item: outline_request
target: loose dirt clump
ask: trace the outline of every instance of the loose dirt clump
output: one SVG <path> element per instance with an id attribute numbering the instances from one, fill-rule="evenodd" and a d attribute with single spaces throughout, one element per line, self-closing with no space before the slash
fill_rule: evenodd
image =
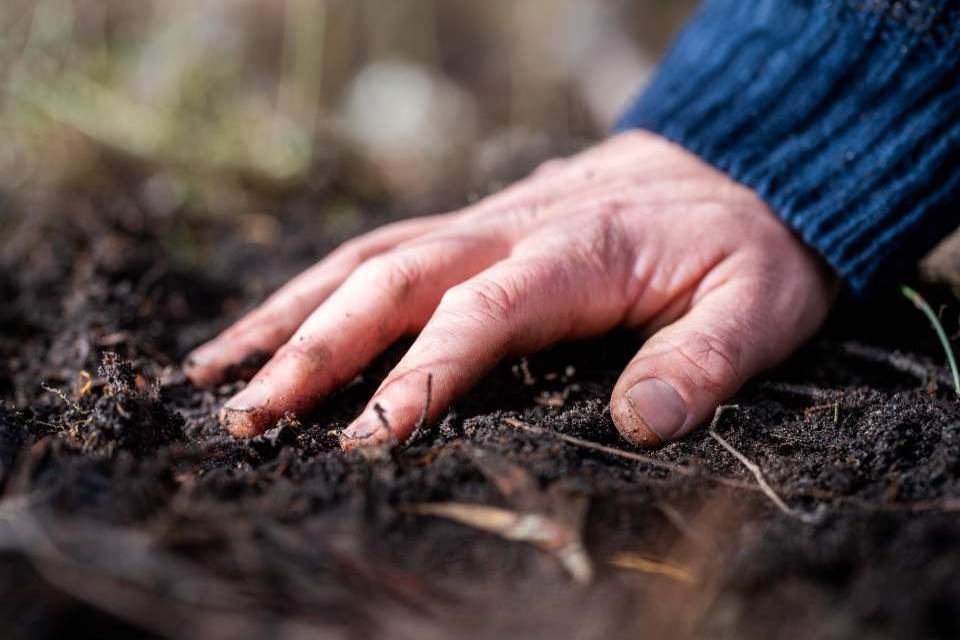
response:
<path id="1" fill-rule="evenodd" d="M 63 433 L 85 453 L 95 452 L 110 456 L 118 450 L 126 450 L 138 456 L 146 455 L 183 438 L 183 418 L 165 407 L 159 398 L 157 389 L 146 389 L 147 383 L 135 374 L 130 363 L 121 360 L 117 354 L 106 351 L 98 371 L 101 382 L 97 385 L 87 374 L 76 403 L 64 397 L 71 407 L 61 415 Z M 100 391 L 93 390 L 96 385 Z"/>

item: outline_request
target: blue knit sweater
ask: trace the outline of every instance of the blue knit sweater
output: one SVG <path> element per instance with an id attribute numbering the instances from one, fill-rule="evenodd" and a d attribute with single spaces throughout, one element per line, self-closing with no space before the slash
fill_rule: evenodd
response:
<path id="1" fill-rule="evenodd" d="M 622 117 L 617 129 L 643 127 L 677 142 L 759 194 L 777 214 L 840 273 L 854 295 L 861 296 L 899 276 L 929 248 L 960 223 L 960 0 L 707 0 L 668 53 L 651 85 Z"/>

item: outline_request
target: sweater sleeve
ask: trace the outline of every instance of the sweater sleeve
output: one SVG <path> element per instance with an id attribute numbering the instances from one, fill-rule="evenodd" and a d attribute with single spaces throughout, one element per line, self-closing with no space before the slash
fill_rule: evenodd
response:
<path id="1" fill-rule="evenodd" d="M 651 84 L 622 117 L 616 129 L 646 128 L 678 143 L 758 193 L 778 215 L 837 270 L 857 298 L 887 283 L 960 223 L 960 0 L 707 0 L 668 52 Z"/>

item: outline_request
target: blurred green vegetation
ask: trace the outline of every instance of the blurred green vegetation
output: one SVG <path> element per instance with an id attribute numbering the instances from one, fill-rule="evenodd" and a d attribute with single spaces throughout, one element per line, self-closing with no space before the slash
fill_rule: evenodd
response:
<path id="1" fill-rule="evenodd" d="M 512 156 L 537 157 L 599 135 L 647 78 L 660 51 L 693 7 L 692 0 L 161 0 L 4 0 L 0 15 L 0 191 L 13 200 L 97 185 L 121 186 L 161 215 L 187 207 L 215 214 L 251 210 L 250 193 L 316 189 L 345 178 L 356 189 L 371 188 L 405 206 L 429 201 L 434 193 L 462 193 L 494 175 Z"/>

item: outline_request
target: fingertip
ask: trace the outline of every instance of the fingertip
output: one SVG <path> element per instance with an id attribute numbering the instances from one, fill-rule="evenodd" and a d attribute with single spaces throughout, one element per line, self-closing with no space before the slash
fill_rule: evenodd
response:
<path id="1" fill-rule="evenodd" d="M 344 452 L 362 448 L 375 448 L 384 446 L 396 439 L 389 426 L 380 420 L 371 418 L 365 412 L 340 433 L 340 444 Z"/>
<path id="2" fill-rule="evenodd" d="M 221 425 L 233 438 L 244 439 L 251 438 L 263 433 L 266 416 L 266 410 L 262 407 L 257 407 L 240 409 L 225 407 L 220 411 L 219 420 Z"/>
<path id="3" fill-rule="evenodd" d="M 610 404 L 611 416 L 615 426 L 622 437 L 633 445 L 644 448 L 657 448 L 662 446 L 666 443 L 661 438 L 634 409 L 627 400 L 625 394 L 615 392 Z"/>
<path id="4" fill-rule="evenodd" d="M 218 376 L 213 372 L 198 365 L 194 364 L 189 361 L 185 361 L 182 366 L 184 374 L 189 381 L 195 386 L 200 387 L 209 387 L 218 384 L 220 380 Z"/>
<path id="5" fill-rule="evenodd" d="M 341 450 L 345 452 L 351 452 L 355 451 L 364 452 L 373 452 L 389 448 L 392 441 L 388 434 L 383 433 L 379 434 L 375 433 L 365 437 L 360 437 L 352 436 L 346 433 L 341 433 L 339 438 Z"/>
<path id="6" fill-rule="evenodd" d="M 352 451 L 362 445 L 354 438 L 345 432 L 341 432 L 339 435 L 339 443 L 342 451 L 347 452 Z"/>
<path id="7" fill-rule="evenodd" d="M 206 344 L 190 352 L 184 360 L 182 364 L 182 368 L 186 376 L 191 383 L 197 386 L 211 386 L 220 382 L 220 373 L 212 366 L 213 358 Z"/>

